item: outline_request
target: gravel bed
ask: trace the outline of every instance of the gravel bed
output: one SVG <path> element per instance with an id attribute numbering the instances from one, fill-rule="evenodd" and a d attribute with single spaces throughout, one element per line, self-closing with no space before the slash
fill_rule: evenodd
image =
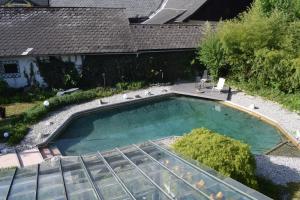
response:
<path id="1" fill-rule="evenodd" d="M 273 156 L 259 155 L 255 156 L 257 168 L 256 171 L 257 175 L 262 176 L 268 179 L 273 181 L 274 183 L 282 185 L 285 185 L 290 182 L 300 182 L 300 158 L 293 157 Z"/>
<path id="2" fill-rule="evenodd" d="M 250 105 L 255 105 L 256 109 L 250 109 L 253 112 L 264 116 L 270 119 L 278 124 L 285 130 L 299 143 L 300 136 L 297 140 L 295 135 L 297 132 L 300 134 L 300 115 L 294 112 L 289 111 L 281 106 L 280 104 L 270 101 L 269 101 L 257 96 L 250 96 L 243 92 L 239 92 L 235 93 L 235 91 L 231 98 L 231 103 L 248 108 L 249 109 Z"/>

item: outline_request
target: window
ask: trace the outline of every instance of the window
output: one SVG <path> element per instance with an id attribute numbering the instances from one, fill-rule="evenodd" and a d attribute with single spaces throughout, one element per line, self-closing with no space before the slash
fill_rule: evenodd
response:
<path id="1" fill-rule="evenodd" d="M 9 63 L 7 64 L 3 64 L 4 69 L 4 73 L 9 74 L 14 73 L 18 73 L 18 65 L 15 63 Z"/>
<path id="2" fill-rule="evenodd" d="M 0 71 L 3 78 L 15 78 L 20 77 L 20 75 L 19 66 L 17 61 L 3 61 L 1 62 L 0 63 Z"/>

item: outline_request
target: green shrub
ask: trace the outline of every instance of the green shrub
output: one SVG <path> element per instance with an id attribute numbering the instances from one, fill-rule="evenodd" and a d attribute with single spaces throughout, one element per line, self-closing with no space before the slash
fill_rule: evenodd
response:
<path id="1" fill-rule="evenodd" d="M 5 82 L 7 81 L 5 81 L 0 78 L 0 94 L 1 96 L 5 95 L 8 89 L 8 84 Z"/>
<path id="2" fill-rule="evenodd" d="M 225 76 L 230 81 L 237 85 L 242 85 L 246 90 L 261 91 L 269 90 L 273 92 L 282 94 L 287 96 L 291 95 L 299 96 L 300 89 L 300 18 L 297 17 L 300 10 L 300 0 L 257 0 L 249 11 L 243 14 L 237 19 L 223 22 L 218 24 L 214 33 L 209 29 L 206 30 L 207 33 L 201 43 L 198 54 L 198 60 L 207 67 L 214 78 Z M 293 107 L 300 111 L 299 101 L 295 102 L 291 96 L 288 104 L 284 101 L 280 101 L 289 107 L 290 101 L 292 101 Z M 270 95 L 263 95 L 268 97 Z"/>
<path id="3" fill-rule="evenodd" d="M 126 90 L 124 91 L 129 90 L 134 90 L 142 88 L 145 86 L 145 83 L 141 81 L 139 82 L 120 82 L 116 84 L 116 89 L 119 90 L 124 90 L 122 91 Z"/>
<path id="4" fill-rule="evenodd" d="M 253 188 L 257 188 L 257 181 L 255 175 L 255 161 L 254 157 L 251 153 L 248 145 L 241 142 L 222 135 L 220 135 L 204 128 L 194 129 L 188 134 L 177 140 L 172 146 L 176 152 L 186 157 L 197 161 L 205 165 L 214 169 L 219 172 L 224 176 L 228 176 L 243 183 L 248 186 Z"/>

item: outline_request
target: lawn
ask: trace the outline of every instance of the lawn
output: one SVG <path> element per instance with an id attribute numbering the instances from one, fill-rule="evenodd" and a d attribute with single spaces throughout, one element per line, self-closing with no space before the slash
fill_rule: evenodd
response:
<path id="1" fill-rule="evenodd" d="M 4 106 L 6 109 L 6 114 L 7 118 L 11 118 L 12 117 L 17 116 L 33 107 L 34 106 L 42 102 L 40 101 L 35 101 L 31 102 L 26 102 L 20 103 L 22 102 L 13 103 L 5 105 Z"/>

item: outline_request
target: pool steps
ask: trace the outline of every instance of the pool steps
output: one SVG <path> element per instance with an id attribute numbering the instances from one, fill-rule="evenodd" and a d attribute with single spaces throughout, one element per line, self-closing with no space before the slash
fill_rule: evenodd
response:
<path id="1" fill-rule="evenodd" d="M 43 147 L 39 148 L 39 150 L 44 160 L 45 159 L 51 159 L 53 157 L 57 156 L 61 156 L 61 152 L 59 150 L 56 146 L 45 146 L 47 147 Z"/>

